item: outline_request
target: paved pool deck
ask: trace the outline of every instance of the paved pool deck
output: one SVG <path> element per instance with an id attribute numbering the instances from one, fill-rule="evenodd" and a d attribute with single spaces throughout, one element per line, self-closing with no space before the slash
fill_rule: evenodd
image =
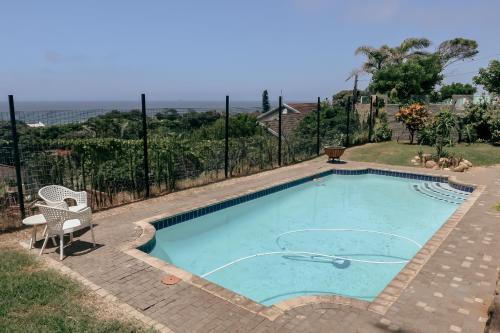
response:
<path id="1" fill-rule="evenodd" d="M 96 240 L 100 246 L 91 251 L 90 236 L 87 231 L 65 249 L 66 257 L 58 267 L 80 277 L 98 293 L 111 299 L 131 314 L 165 332 L 413 332 L 483 332 L 488 315 L 487 310 L 493 299 L 500 261 L 500 213 L 492 208 L 500 199 L 500 166 L 472 168 L 470 172 L 462 173 L 355 162 L 330 165 L 323 156 L 306 162 L 245 177 L 233 179 L 130 204 L 94 214 Z M 477 185 L 481 188 L 470 203 L 429 246 L 426 255 L 407 265 L 409 276 L 394 281 L 395 291 L 386 287 L 384 298 L 377 298 L 380 304 L 351 301 L 345 298 L 323 297 L 289 302 L 278 308 L 267 308 L 249 301 L 213 284 L 207 284 L 195 277 L 184 276 L 180 270 L 182 281 L 169 287 L 160 281 L 174 268 L 158 261 L 145 260 L 131 249 L 141 240 L 150 236 L 137 222 L 150 220 L 166 214 L 171 215 L 325 171 L 332 168 L 345 169 L 375 168 L 455 177 L 457 181 Z M 47 250 L 51 258 L 57 259 L 58 255 L 53 247 Z"/>

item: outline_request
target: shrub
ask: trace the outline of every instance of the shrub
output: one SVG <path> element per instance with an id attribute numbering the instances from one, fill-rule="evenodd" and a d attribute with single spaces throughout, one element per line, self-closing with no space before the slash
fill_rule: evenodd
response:
<path id="1" fill-rule="evenodd" d="M 392 128 L 391 130 L 388 124 L 387 114 L 384 112 L 380 112 L 378 117 L 375 119 L 374 134 L 374 141 L 377 142 L 387 141 L 391 140 L 392 136 Z"/>
<path id="2" fill-rule="evenodd" d="M 462 133 L 470 142 L 478 141 L 482 141 L 494 143 L 500 143 L 500 109 L 496 106 L 490 103 L 486 103 L 473 104 L 466 107 L 465 116 L 460 120 L 464 123 Z"/>
<path id="3" fill-rule="evenodd" d="M 395 115 L 396 120 L 403 123 L 406 127 L 410 133 L 410 143 L 413 143 L 415 133 L 420 130 L 424 128 L 427 123 L 429 118 L 429 114 L 427 110 L 424 105 L 417 103 L 413 103 L 406 107 L 401 108 Z"/>

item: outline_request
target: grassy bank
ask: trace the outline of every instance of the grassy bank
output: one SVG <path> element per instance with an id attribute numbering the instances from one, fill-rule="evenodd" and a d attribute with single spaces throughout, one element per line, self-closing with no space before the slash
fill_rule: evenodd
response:
<path id="1" fill-rule="evenodd" d="M 82 286 L 52 270 L 46 270 L 30 255 L 22 251 L 11 249 L 0 249 L 0 332 L 144 332 L 142 328 L 131 323 L 115 320 L 109 313 L 105 314 L 103 309 L 98 310 L 89 304 L 93 302 Z"/>
<path id="2" fill-rule="evenodd" d="M 351 148 L 347 150 L 343 157 L 347 160 L 369 162 L 407 166 L 411 165 L 410 161 L 416 154 L 421 147 L 425 153 L 434 153 L 436 148 L 428 146 L 411 145 L 406 143 L 400 143 L 392 142 L 375 143 Z M 489 165 L 500 164 L 500 147 L 482 143 L 469 145 L 459 144 L 452 147 L 445 147 L 451 153 L 459 154 L 470 161 L 476 166 L 485 166 Z"/>

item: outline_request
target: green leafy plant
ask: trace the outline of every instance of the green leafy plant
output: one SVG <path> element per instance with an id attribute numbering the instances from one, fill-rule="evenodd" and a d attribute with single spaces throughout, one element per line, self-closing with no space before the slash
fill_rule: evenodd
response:
<path id="1" fill-rule="evenodd" d="M 410 144 L 412 144 L 414 140 L 415 133 L 420 130 L 423 129 L 429 120 L 430 115 L 424 105 L 418 103 L 414 103 L 406 107 L 401 108 L 395 115 L 395 119 L 400 122 L 404 124 L 408 130 L 410 134 Z"/>

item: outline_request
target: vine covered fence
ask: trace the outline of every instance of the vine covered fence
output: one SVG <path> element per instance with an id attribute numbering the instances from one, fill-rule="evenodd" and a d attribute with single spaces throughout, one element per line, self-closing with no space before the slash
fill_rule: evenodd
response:
<path id="1" fill-rule="evenodd" d="M 86 191 L 93 210 L 98 210 L 145 198 L 149 195 L 156 196 L 233 177 L 243 176 L 285 165 L 296 163 L 316 156 L 323 151 L 321 146 L 331 144 L 346 144 L 347 127 L 352 138 L 367 130 L 357 117 L 350 117 L 350 126 L 347 126 L 349 108 L 334 108 L 325 103 L 308 103 L 283 103 L 281 124 L 282 128 L 281 146 L 275 130 L 279 123 L 279 113 L 275 107 L 269 114 L 262 113 L 259 107 L 231 105 L 227 108 L 142 108 L 139 102 L 137 109 L 127 110 L 98 109 L 86 110 L 54 110 L 46 111 L 12 110 L 11 114 L 0 109 L 0 230 L 19 226 L 22 216 L 34 214 L 38 189 L 50 184 L 59 184 L 73 189 Z M 19 174 L 16 173 L 16 159 L 14 147 L 16 138 L 18 142 Z M 11 119 L 12 112 L 15 117 L 15 139 Z M 146 125 L 146 137 L 144 133 L 143 121 Z M 22 184 L 16 183 L 19 175 Z"/>

